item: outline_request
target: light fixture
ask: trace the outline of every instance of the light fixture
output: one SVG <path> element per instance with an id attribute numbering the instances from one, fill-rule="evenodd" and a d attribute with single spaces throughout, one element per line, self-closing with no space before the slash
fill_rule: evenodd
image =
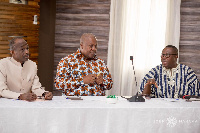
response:
<path id="1" fill-rule="evenodd" d="M 27 5 L 28 4 L 28 0 L 9 0 L 9 3 L 18 4 L 23 4 Z"/>

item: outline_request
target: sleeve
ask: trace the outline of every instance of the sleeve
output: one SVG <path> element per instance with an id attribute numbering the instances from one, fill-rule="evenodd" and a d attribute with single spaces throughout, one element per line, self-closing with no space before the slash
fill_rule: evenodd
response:
<path id="1" fill-rule="evenodd" d="M 197 77 L 194 71 L 190 68 L 188 68 L 187 75 L 187 80 L 186 78 L 187 82 L 187 88 L 188 86 L 187 92 L 188 90 L 187 94 L 193 95 L 200 96 L 199 93 L 199 82 Z"/>
<path id="2" fill-rule="evenodd" d="M 34 73 L 34 77 L 32 85 L 32 90 L 31 91 L 38 96 L 42 96 L 42 95 L 45 91 L 45 90 L 41 88 L 41 83 L 39 81 L 39 77 L 37 75 L 37 66 L 34 62 L 35 67 L 34 65 L 34 71 L 35 69 Z"/>
<path id="3" fill-rule="evenodd" d="M 18 99 L 18 97 L 19 97 L 21 93 L 17 93 L 9 90 L 8 86 L 7 85 L 7 81 L 6 76 L 7 78 L 6 71 L 5 67 L 1 64 L 0 65 L 0 96 L 7 98 Z"/>
<path id="4" fill-rule="evenodd" d="M 103 85 L 102 83 L 101 88 L 103 88 L 105 90 L 110 90 L 112 87 L 113 83 L 111 75 L 109 72 L 109 70 L 103 61 L 103 66 L 102 67 L 104 68 L 103 77 Z"/>
<path id="5" fill-rule="evenodd" d="M 38 96 L 43 96 L 41 95 L 45 92 L 48 92 L 46 91 L 45 90 L 41 88 L 41 83 L 39 82 L 39 78 L 36 74 L 33 81 L 32 90 L 32 92 Z"/>
<path id="6" fill-rule="evenodd" d="M 72 75 L 72 70 L 70 69 L 72 69 L 69 64 L 65 59 L 61 59 L 61 60 L 58 65 L 57 68 L 57 72 L 56 77 L 54 82 L 55 84 L 56 89 L 60 90 L 69 89 L 71 90 L 69 91 L 73 91 L 83 85 L 84 87 L 83 77 L 82 77 L 79 75 Z"/>
<path id="7" fill-rule="evenodd" d="M 138 93 L 142 94 L 143 91 L 148 79 L 153 79 L 154 78 L 157 83 L 157 78 L 155 78 L 156 73 L 155 68 L 152 68 L 144 77 L 142 80 L 139 91 L 138 92 Z M 156 86 L 155 88 L 153 84 L 151 87 L 151 96 L 154 97 L 155 97 L 155 90 Z"/>

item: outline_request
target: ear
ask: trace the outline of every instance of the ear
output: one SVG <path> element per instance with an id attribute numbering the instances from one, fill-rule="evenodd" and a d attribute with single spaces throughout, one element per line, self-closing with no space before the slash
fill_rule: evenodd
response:
<path id="1" fill-rule="evenodd" d="M 83 43 L 80 43 L 80 48 L 83 49 Z"/>
<path id="2" fill-rule="evenodd" d="M 10 54 L 13 55 L 14 51 L 12 50 L 10 50 Z"/>

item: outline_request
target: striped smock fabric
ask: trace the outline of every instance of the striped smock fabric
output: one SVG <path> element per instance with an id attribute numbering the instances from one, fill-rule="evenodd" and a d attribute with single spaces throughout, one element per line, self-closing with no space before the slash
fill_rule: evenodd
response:
<path id="1" fill-rule="evenodd" d="M 150 79 L 154 78 L 158 86 L 158 88 L 156 88 L 153 84 L 151 87 L 151 96 L 157 98 L 176 98 L 181 95 L 194 95 L 198 96 L 199 94 L 199 82 L 197 77 L 193 70 L 189 67 L 185 65 L 181 64 L 178 64 L 176 68 L 168 69 L 167 69 L 161 65 L 163 64 L 156 66 L 156 67 L 151 69 L 148 74 L 147 73 L 142 81 L 139 92 L 142 93 L 143 90 L 145 85 L 146 84 L 148 79 Z"/>
<path id="2" fill-rule="evenodd" d="M 81 54 L 80 49 L 78 49 L 77 52 L 66 57 L 62 58 L 57 67 L 57 72 L 55 80 L 55 85 L 56 89 L 61 90 L 62 90 L 65 95 L 72 96 L 76 95 L 85 96 L 104 96 L 105 94 L 105 90 L 108 90 L 112 88 L 113 80 L 112 82 L 111 74 L 110 74 L 108 69 L 103 60 L 100 59 L 95 56 L 95 58 L 89 61 L 84 59 L 86 58 Z M 95 75 L 102 74 L 103 76 L 103 84 L 99 85 L 95 83 L 96 84 L 84 84 L 83 80 L 84 79 L 82 78 L 89 74 L 97 74 Z"/>

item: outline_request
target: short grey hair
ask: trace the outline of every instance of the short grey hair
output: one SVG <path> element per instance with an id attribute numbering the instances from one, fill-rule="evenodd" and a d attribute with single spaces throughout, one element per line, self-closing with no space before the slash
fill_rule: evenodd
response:
<path id="1" fill-rule="evenodd" d="M 23 37 L 14 37 L 13 39 L 9 40 L 9 45 L 10 51 L 14 50 L 15 45 L 14 47 L 14 45 L 16 40 L 19 39 L 23 39 Z"/>

